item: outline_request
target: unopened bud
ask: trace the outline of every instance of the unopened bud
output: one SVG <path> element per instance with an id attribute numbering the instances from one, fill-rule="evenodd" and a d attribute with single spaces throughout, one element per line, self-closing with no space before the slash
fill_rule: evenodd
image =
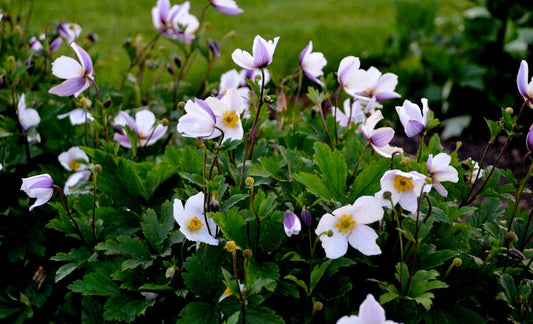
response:
<path id="1" fill-rule="evenodd" d="M 245 249 L 243 252 L 243 257 L 246 259 L 250 259 L 253 255 L 253 253 L 251 249 Z"/>
<path id="2" fill-rule="evenodd" d="M 147 66 L 152 69 L 156 69 L 157 67 L 157 65 L 155 61 L 151 60 L 147 60 L 146 63 Z"/>
<path id="3" fill-rule="evenodd" d="M 112 101 L 111 99 L 107 99 L 103 102 L 105 103 L 103 104 L 105 108 L 107 108 L 111 106 L 112 102 Z"/>
<path id="4" fill-rule="evenodd" d="M 513 232 L 507 232 L 504 237 L 505 237 L 505 240 L 509 242 L 515 241 L 517 238 L 516 234 Z"/>
<path id="5" fill-rule="evenodd" d="M 426 177 L 425 182 L 427 184 L 431 184 L 433 181 L 432 177 L 428 177 L 430 176 Z"/>
<path id="6" fill-rule="evenodd" d="M 15 62 L 16 61 L 14 56 L 8 56 L 7 58 L 7 62 L 10 64 L 14 64 Z"/>
<path id="7" fill-rule="evenodd" d="M 182 64 L 181 59 L 179 56 L 175 56 L 174 59 L 174 64 L 179 68 L 180 68 Z"/>
<path id="8" fill-rule="evenodd" d="M 170 267 L 166 269 L 165 277 L 168 278 L 172 278 L 175 274 L 176 270 L 174 266 Z"/>
<path id="9" fill-rule="evenodd" d="M 512 107 L 506 107 L 505 110 L 508 114 L 513 114 L 514 111 Z"/>
<path id="10" fill-rule="evenodd" d="M 161 119 L 161 125 L 165 126 L 165 127 L 169 125 L 169 120 L 165 117 Z"/>
<path id="11" fill-rule="evenodd" d="M 182 101 L 181 100 L 178 104 L 178 109 L 183 110 L 185 107 L 186 103 Z"/>
<path id="12" fill-rule="evenodd" d="M 96 164 L 95 166 L 94 164 L 94 172 L 96 173 L 100 173 L 102 170 L 102 166 L 100 164 Z"/>
<path id="13" fill-rule="evenodd" d="M 211 200 L 209 204 L 209 210 L 214 212 L 218 212 L 220 208 L 220 202 L 217 200 Z"/>
<path id="14" fill-rule="evenodd" d="M 87 37 L 89 41 L 92 41 L 90 42 L 95 43 L 99 41 L 99 37 L 96 33 L 92 32 L 90 33 L 89 33 Z"/>
<path id="15" fill-rule="evenodd" d="M 304 208 L 301 213 L 301 218 L 305 226 L 310 227 L 312 222 L 312 216 L 310 212 L 304 207 Z"/>
<path id="16" fill-rule="evenodd" d="M 323 303 L 319 301 L 315 301 L 317 302 L 314 302 L 313 306 L 313 310 L 316 311 L 321 311 L 323 308 Z"/>
<path id="17" fill-rule="evenodd" d="M 249 186 L 253 186 L 254 184 L 254 179 L 251 177 L 247 177 L 245 180 L 246 185 Z"/>
<path id="18" fill-rule="evenodd" d="M 510 250 L 509 248 L 509 255 L 514 258 L 520 260 L 525 260 L 526 258 L 524 254 L 519 250 L 515 248 L 511 248 Z"/>
<path id="19" fill-rule="evenodd" d="M 166 69 L 167 67 L 167 71 L 172 75 L 175 75 L 175 69 L 174 65 L 170 64 L 167 64 Z"/>
<path id="20" fill-rule="evenodd" d="M 34 71 L 35 67 L 35 62 L 31 59 L 29 59 L 25 61 L 25 65 L 27 66 L 27 71 L 29 75 L 32 75 Z"/>
<path id="21" fill-rule="evenodd" d="M 389 200 L 390 199 L 392 195 L 390 191 L 385 191 L 383 194 L 383 198 L 387 200 Z"/>
<path id="22" fill-rule="evenodd" d="M 79 107 L 88 108 L 92 106 L 92 101 L 88 98 L 83 96 L 83 97 L 80 98 L 77 103 Z"/>
<path id="23" fill-rule="evenodd" d="M 333 232 L 332 230 L 328 230 L 326 233 L 326 234 L 328 237 L 332 237 L 334 233 Z"/>
<path id="24" fill-rule="evenodd" d="M 221 56 L 220 48 L 217 42 L 213 40 L 211 40 L 208 45 L 209 47 L 209 48 L 213 54 L 214 57 L 217 58 Z"/>
<path id="25" fill-rule="evenodd" d="M 462 264 L 462 259 L 458 257 L 457 257 L 453 259 L 453 265 L 456 267 L 460 267 Z"/>

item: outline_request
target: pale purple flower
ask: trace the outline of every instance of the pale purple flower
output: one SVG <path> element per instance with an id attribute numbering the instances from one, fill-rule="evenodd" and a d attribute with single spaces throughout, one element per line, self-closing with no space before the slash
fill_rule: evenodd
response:
<path id="1" fill-rule="evenodd" d="M 405 132 L 408 137 L 412 137 L 417 135 L 423 132 L 426 128 L 428 123 L 429 113 L 428 101 L 425 97 L 421 99 L 422 105 L 422 111 L 418 105 L 413 103 L 408 100 L 405 100 L 402 106 L 396 106 L 396 110 L 398 114 L 400 121 L 404 128 Z"/>
<path id="2" fill-rule="evenodd" d="M 61 37 L 57 37 L 50 43 L 49 47 L 50 53 L 54 53 L 61 45 L 62 43 L 62 39 Z"/>
<path id="3" fill-rule="evenodd" d="M 367 89 L 372 86 L 372 80 L 368 72 L 360 68 L 360 61 L 358 57 L 349 56 L 342 59 L 339 65 L 337 76 L 340 87 L 350 96 L 354 96 L 358 93 Z"/>
<path id="4" fill-rule="evenodd" d="M 367 88 L 361 91 L 354 93 L 354 97 L 359 99 L 368 101 L 374 98 L 378 102 L 401 97 L 401 95 L 395 92 L 395 88 L 398 83 L 398 79 L 397 75 L 392 73 L 388 73 L 382 74 L 376 67 L 371 67 L 367 71 L 366 76 L 363 83 L 367 85 Z"/>
<path id="5" fill-rule="evenodd" d="M 376 244 L 377 234 L 368 224 L 380 221 L 383 217 L 384 212 L 379 200 L 371 196 L 361 196 L 351 205 L 344 206 L 335 210 L 330 214 L 323 215 L 318 224 L 315 232 L 320 238 L 327 257 L 331 259 L 335 259 L 345 255 L 349 244 L 363 254 L 368 256 L 381 254 L 381 248 Z M 333 235 L 324 234 L 331 230 Z"/>
<path id="6" fill-rule="evenodd" d="M 249 118 L 250 116 L 249 110 L 250 102 L 250 96 L 252 95 L 252 91 L 248 86 L 246 80 L 246 75 L 251 74 L 249 73 L 259 72 L 259 77 L 261 78 L 260 70 L 251 71 L 249 70 L 243 70 L 242 69 L 240 73 L 233 69 L 232 70 L 225 72 L 221 77 L 218 90 L 219 95 L 218 98 L 220 99 L 229 89 L 236 88 L 240 95 L 243 102 L 244 108 L 243 118 Z M 264 69 L 265 77 L 265 81 L 267 82 L 271 79 L 267 69 Z"/>
<path id="7" fill-rule="evenodd" d="M 289 237 L 293 235 L 298 235 L 301 230 L 301 222 L 297 215 L 290 211 L 287 211 L 284 215 L 283 226 L 284 224 L 284 230 L 287 236 Z"/>
<path id="8" fill-rule="evenodd" d="M 244 105 L 241 96 L 237 90 L 238 89 L 228 89 L 225 95 L 220 99 L 214 97 L 210 97 L 205 100 L 215 115 L 217 128 L 222 131 L 224 137 L 222 141 L 223 143 L 227 140 L 241 140 L 244 133 L 240 117 L 244 110 Z"/>
<path id="9" fill-rule="evenodd" d="M 78 125 L 83 124 L 87 121 L 91 121 L 95 120 L 91 113 L 87 112 L 85 109 L 81 108 L 76 108 L 71 111 L 67 113 L 63 114 L 57 116 L 58 119 L 63 119 L 67 117 L 69 117 L 69 119 L 72 125 Z"/>
<path id="10" fill-rule="evenodd" d="M 36 198 L 36 200 L 33 205 L 31 205 L 29 209 L 31 212 L 34 208 L 44 204 L 49 201 L 53 194 L 53 180 L 49 174 L 42 174 L 34 176 L 27 178 L 22 178 L 22 184 L 20 190 L 22 190 L 31 198 Z"/>
<path id="11" fill-rule="evenodd" d="M 266 67 L 272 62 L 275 49 L 279 40 L 279 37 L 275 37 L 273 41 L 271 40 L 267 41 L 260 36 L 258 34 L 254 39 L 252 51 L 253 56 L 248 52 L 244 51 L 240 49 L 236 49 L 232 54 L 232 58 L 235 63 L 241 67 L 248 70 L 261 69 Z"/>
<path id="12" fill-rule="evenodd" d="M 528 83 L 528 63 L 524 60 L 522 60 L 520 66 L 517 76 L 517 86 L 520 93 L 523 97 L 529 107 L 533 109 L 533 77 Z"/>
<path id="13" fill-rule="evenodd" d="M 414 213 L 417 211 L 418 203 L 418 197 L 424 192 L 429 192 L 431 188 L 431 184 L 425 184 L 426 177 L 422 174 L 416 171 L 405 172 L 398 169 L 386 171 L 380 180 L 381 190 L 374 195 L 381 201 L 381 204 L 385 207 L 390 208 L 391 204 L 389 200 L 384 198 L 383 194 L 389 191 L 391 200 L 394 205 L 399 204 L 404 209 Z"/>
<path id="14" fill-rule="evenodd" d="M 213 138 L 219 136 L 220 132 L 215 128 L 216 122 L 216 118 L 213 112 L 207 103 L 200 99 L 196 98 L 194 102 L 192 100 L 188 100 L 185 107 L 186 114 L 181 117 L 178 121 L 177 130 L 182 136 L 197 138 Z"/>
<path id="15" fill-rule="evenodd" d="M 173 5 L 171 8 L 169 0 L 158 0 L 157 6 L 152 9 L 152 19 L 154 27 L 165 36 L 172 39 L 177 39 L 187 44 L 189 44 L 195 37 L 194 33 L 195 33 L 199 26 L 199 21 L 195 16 L 189 13 L 190 7 L 189 0 L 180 5 Z"/>
<path id="16" fill-rule="evenodd" d="M 17 110 L 18 118 L 20 124 L 23 131 L 27 131 L 30 128 L 36 126 L 40 123 L 40 118 L 39 114 L 36 109 L 30 108 L 26 108 L 25 95 L 26 94 L 22 94 L 19 99 Z"/>
<path id="17" fill-rule="evenodd" d="M 300 54 L 300 63 L 303 72 L 307 78 L 318 84 L 322 87 L 324 87 L 324 83 L 317 78 L 322 76 L 323 72 L 322 70 L 327 63 L 327 61 L 324 56 L 321 52 L 313 52 L 313 44 L 311 40 Z"/>
<path id="18" fill-rule="evenodd" d="M 78 24 L 67 22 L 63 22 L 58 25 L 57 29 L 59 34 L 67 43 L 67 44 L 71 44 L 77 38 L 78 38 L 81 33 L 82 29 Z"/>
<path id="19" fill-rule="evenodd" d="M 35 37 L 31 37 L 29 41 L 30 49 L 32 51 L 39 51 L 43 49 L 43 46 L 41 42 Z"/>
<path id="20" fill-rule="evenodd" d="M 210 0 L 214 8 L 218 11 L 227 15 L 237 15 L 243 13 L 243 10 L 240 8 L 238 6 L 234 0 Z"/>
<path id="21" fill-rule="evenodd" d="M 80 46 L 73 42 L 71 46 L 74 50 L 81 64 L 77 61 L 70 57 L 62 56 L 55 60 L 52 64 L 52 73 L 59 78 L 67 79 L 60 84 L 50 89 L 49 93 L 58 95 L 59 96 L 68 96 L 73 95 L 77 98 L 80 93 L 87 89 L 94 81 L 93 66 L 91 58 L 87 52 Z"/>
<path id="22" fill-rule="evenodd" d="M 529 151 L 533 151 L 533 125 L 531 125 L 526 138 L 526 146 Z"/>
<path id="23" fill-rule="evenodd" d="M 454 167 L 449 165 L 451 161 L 451 157 L 445 153 L 440 153 L 434 156 L 431 153 L 429 156 L 426 164 L 428 169 L 428 175 L 432 180 L 432 186 L 436 189 L 438 193 L 445 197 L 446 197 L 448 193 L 441 183 L 447 181 L 456 183 L 459 179 L 458 178 L 458 171 Z"/>
<path id="24" fill-rule="evenodd" d="M 80 147 L 74 146 L 67 151 L 62 153 L 58 156 L 58 160 L 65 169 L 69 171 L 76 171 L 85 170 L 89 161 L 89 157 Z"/>
<path id="25" fill-rule="evenodd" d="M 156 126 L 156 120 L 155 115 L 150 111 L 146 109 L 136 112 L 134 120 L 128 113 L 121 110 L 114 120 L 115 130 L 114 140 L 118 142 L 122 146 L 126 148 L 132 148 L 129 138 L 124 130 L 120 129 L 120 126 L 125 127 L 129 127 L 129 129 L 135 132 L 137 136 L 137 145 L 138 147 L 151 145 L 164 136 L 168 126 L 164 126 L 158 122 Z"/>
<path id="26" fill-rule="evenodd" d="M 202 242 L 211 245 L 218 245 L 218 240 L 214 237 L 216 229 L 216 224 L 212 218 L 205 216 L 204 207 L 204 192 L 199 192 L 199 193 L 188 198 L 184 206 L 181 200 L 177 199 L 174 200 L 173 209 L 173 215 L 179 226 L 179 229 L 185 236 L 189 240 L 197 242 Z"/>
<path id="27" fill-rule="evenodd" d="M 373 295 L 368 294 L 365 300 L 361 304 L 359 308 L 359 315 L 344 316 L 337 321 L 337 324 L 398 324 L 395 322 L 390 320 L 386 320 L 385 312 L 381 305 L 377 302 Z"/>
<path id="28" fill-rule="evenodd" d="M 85 184 L 87 184 L 89 179 L 91 175 L 91 171 L 87 170 L 81 170 L 70 175 L 65 183 L 64 192 L 66 195 L 80 193 L 78 194 L 89 193 L 89 190 L 83 189 Z"/>
<path id="29" fill-rule="evenodd" d="M 221 55 L 220 47 L 219 46 L 217 42 L 213 40 L 210 40 L 208 44 L 208 46 L 211 52 L 215 58 L 219 58 Z"/>
<path id="30" fill-rule="evenodd" d="M 377 110 L 369 117 L 361 127 L 361 130 L 366 140 L 369 141 L 374 151 L 382 156 L 389 158 L 396 152 L 403 153 L 403 149 L 402 148 L 390 146 L 390 142 L 394 136 L 394 130 L 390 127 L 383 127 L 375 129 L 378 122 L 384 118 L 380 110 Z"/>

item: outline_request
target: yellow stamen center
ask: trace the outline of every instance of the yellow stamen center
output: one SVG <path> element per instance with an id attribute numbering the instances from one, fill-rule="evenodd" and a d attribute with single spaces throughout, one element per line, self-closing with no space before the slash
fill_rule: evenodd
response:
<path id="1" fill-rule="evenodd" d="M 341 233 L 347 233 L 351 231 L 356 226 L 356 222 L 349 216 L 345 214 L 343 214 L 340 218 L 340 219 L 336 225 L 336 226 Z"/>
<path id="2" fill-rule="evenodd" d="M 194 232 L 195 232 L 201 229 L 203 225 L 202 221 L 198 218 L 195 216 L 189 220 L 187 226 L 189 231 Z"/>
<path id="3" fill-rule="evenodd" d="M 239 116 L 234 112 L 230 111 L 225 111 L 227 112 L 224 112 L 222 121 L 225 126 L 230 128 L 234 128 L 239 120 Z"/>
<path id="4" fill-rule="evenodd" d="M 223 295 L 230 296 L 232 295 L 232 290 L 228 287 L 226 287 L 225 292 L 224 290 Z"/>
<path id="5" fill-rule="evenodd" d="M 80 164 L 79 162 L 75 161 L 71 161 L 69 164 L 70 169 L 73 170 L 77 170 L 79 168 Z"/>
<path id="6" fill-rule="evenodd" d="M 395 178 L 394 183 L 394 188 L 399 192 L 397 193 L 406 192 L 414 188 L 412 181 L 408 178 L 400 175 Z"/>

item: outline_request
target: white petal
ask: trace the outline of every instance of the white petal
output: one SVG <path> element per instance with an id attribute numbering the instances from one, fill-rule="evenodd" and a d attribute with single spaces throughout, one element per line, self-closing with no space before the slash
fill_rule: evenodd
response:
<path id="1" fill-rule="evenodd" d="M 351 233 L 348 237 L 348 241 L 352 247 L 358 250 L 363 254 L 368 256 L 381 254 L 381 251 L 379 247 L 376 243 L 378 236 L 374 230 L 370 227 L 366 225 L 362 224 L 356 224 L 355 228 L 353 229 Z"/>
<path id="2" fill-rule="evenodd" d="M 65 56 L 61 56 L 52 63 L 52 73 L 57 77 L 64 79 L 69 79 L 82 76 L 84 75 L 84 71 L 82 66 L 79 62 L 74 59 L 70 57 Z"/>
<path id="3" fill-rule="evenodd" d="M 252 70 L 256 68 L 253 56 L 249 53 L 240 49 L 236 49 L 232 54 L 231 56 L 234 62 L 235 63 L 241 67 L 245 69 Z"/>

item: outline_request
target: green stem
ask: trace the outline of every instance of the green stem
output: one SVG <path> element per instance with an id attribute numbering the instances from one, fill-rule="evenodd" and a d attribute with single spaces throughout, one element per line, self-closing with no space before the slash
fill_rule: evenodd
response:
<path id="1" fill-rule="evenodd" d="M 508 227 L 507 231 L 511 231 L 512 225 L 521 197 L 521 196 L 526 185 L 530 178 L 533 171 L 533 163 L 531 163 L 530 168 L 529 168 L 525 178 L 524 178 L 522 183 L 518 189 L 517 190 L 515 195 L 515 199 L 508 223 Z M 527 227 L 526 230 L 527 232 Z"/>
<path id="2" fill-rule="evenodd" d="M 353 182 L 355 178 L 357 170 L 362 160 L 367 149 L 370 145 L 370 142 L 367 142 L 362 151 L 357 162 L 356 163 L 352 174 L 346 185 L 346 189 L 345 193 L 348 193 L 349 189 Z"/>
<path id="3" fill-rule="evenodd" d="M 58 191 L 61 197 L 64 206 L 66 211 L 69 218 L 72 222 L 78 234 L 85 245 L 90 249 L 91 249 L 89 244 L 87 242 L 82 234 L 82 233 L 78 224 L 74 218 L 68 206 L 68 203 L 65 195 L 62 189 L 58 186 L 54 184 L 53 188 Z"/>

